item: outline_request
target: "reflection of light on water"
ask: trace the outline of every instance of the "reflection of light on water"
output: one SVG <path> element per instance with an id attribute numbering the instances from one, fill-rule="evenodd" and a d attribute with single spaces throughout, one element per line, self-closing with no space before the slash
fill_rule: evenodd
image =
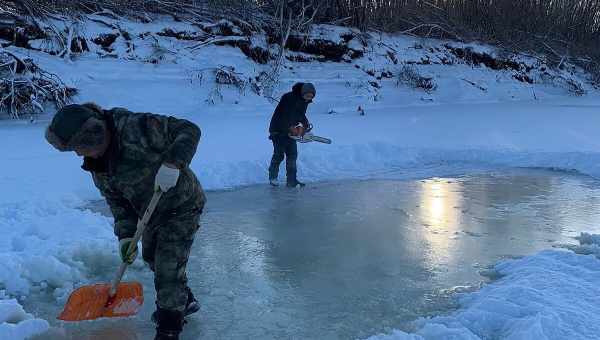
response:
<path id="1" fill-rule="evenodd" d="M 461 186 L 460 182 L 452 182 L 436 179 L 421 182 L 421 216 L 423 223 L 436 229 L 445 230 L 450 227 L 456 228 L 456 224 L 460 211 L 460 207 L 462 203 Z"/>
<path id="2" fill-rule="evenodd" d="M 452 248 L 453 242 L 460 227 L 460 221 L 462 201 L 462 184 L 459 182 L 452 182 L 440 179 L 432 179 L 421 182 L 420 203 L 420 216 L 423 227 L 423 236 L 425 241 L 429 247 L 427 254 L 432 265 L 441 263 L 448 264 L 452 262 L 453 256 Z"/>
<path id="3" fill-rule="evenodd" d="M 428 210 L 429 215 L 430 217 L 429 221 L 429 225 L 437 225 L 444 224 L 446 220 L 445 215 L 448 211 L 445 205 L 446 204 L 445 200 L 446 196 L 444 190 L 446 189 L 442 183 L 438 182 L 426 182 L 423 186 L 425 195 L 421 196 L 425 201 L 425 206 Z"/>

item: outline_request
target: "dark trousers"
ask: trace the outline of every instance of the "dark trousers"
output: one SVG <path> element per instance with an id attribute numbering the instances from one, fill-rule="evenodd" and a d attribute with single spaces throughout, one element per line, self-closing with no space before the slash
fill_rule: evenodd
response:
<path id="1" fill-rule="evenodd" d="M 286 159 L 286 167 L 287 183 L 293 183 L 297 181 L 297 170 L 296 163 L 298 154 L 297 151 L 297 141 L 287 136 L 279 136 L 275 135 L 271 137 L 272 143 L 273 141 L 274 150 L 269 169 L 269 179 L 277 179 L 280 165 L 284 158 Z"/>

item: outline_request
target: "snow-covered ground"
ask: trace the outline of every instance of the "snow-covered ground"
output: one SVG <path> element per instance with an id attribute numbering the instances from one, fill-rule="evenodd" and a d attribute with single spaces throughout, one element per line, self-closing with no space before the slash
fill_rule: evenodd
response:
<path id="1" fill-rule="evenodd" d="M 414 66 L 421 72 L 432 76 L 439 87 L 430 93 L 395 85 L 397 80 L 370 76 L 365 70 L 400 69 L 389 61 L 381 45 L 373 45 L 364 56 L 349 63 L 289 62 L 275 95 L 285 93 L 295 81 L 310 81 L 316 84 L 317 95 L 307 114 L 318 134 L 334 139 L 332 146 L 313 143 L 300 146 L 299 178 L 309 181 L 386 176 L 390 169 L 406 178 L 434 176 L 466 171 L 470 166 L 509 167 L 542 167 L 574 170 L 593 176 L 600 176 L 600 146 L 596 127 L 600 125 L 600 99 L 596 90 L 585 84 L 588 95 L 573 98 L 564 87 L 543 83 L 531 84 L 514 80 L 513 73 L 458 63 L 452 65 L 428 64 Z M 81 208 L 88 200 L 100 198 L 88 175 L 79 168 L 81 161 L 73 154 L 63 154 L 52 149 L 42 137 L 50 116 L 37 116 L 34 122 L 0 121 L 0 153 L 4 162 L 0 176 L 0 292 L 0 338 L 21 338 L 40 331 L 48 324 L 23 312 L 16 299 L 26 299 L 33 291 L 51 291 L 61 305 L 74 286 L 91 281 L 96 267 L 115 265 L 118 259 L 110 219 Z M 207 46 L 193 51 L 172 38 L 162 38 L 163 47 L 175 52 L 157 64 L 144 63 L 141 56 L 126 58 L 100 58 L 88 53 L 69 63 L 38 51 L 18 50 L 81 91 L 76 102 L 94 101 L 105 107 L 123 106 L 131 110 L 168 114 L 186 118 L 200 125 L 204 136 L 192 165 L 206 189 L 220 189 L 266 182 L 266 171 L 272 150 L 266 131 L 274 104 L 250 92 L 220 85 L 221 100 L 207 69 L 229 65 L 245 77 L 253 77 L 263 66 L 255 64 L 234 47 Z M 504 278 L 461 298 L 461 309 L 455 315 L 424 320 L 416 335 L 396 333 L 375 338 L 477 339 L 489 338 L 526 339 L 594 338 L 597 333 L 597 300 L 600 263 L 595 257 L 577 255 L 564 251 L 548 251 L 524 259 L 500 263 L 497 268 Z M 382 41 L 396 50 L 403 61 L 418 60 L 446 43 L 405 37 L 384 36 Z M 130 23 L 132 31 L 150 29 Z M 151 47 L 140 46 L 135 53 L 142 54 Z M 158 30 L 175 23 L 162 23 L 154 29 Z M 358 106 L 366 112 L 359 115 Z"/>
<path id="2" fill-rule="evenodd" d="M 413 335 L 398 330 L 390 334 L 373 336 L 369 340 L 475 339 L 600 339 L 600 328 L 597 321 L 600 310 L 600 300 L 598 283 L 600 279 L 600 263 L 597 257 L 590 255 L 585 256 L 566 251 L 548 250 L 521 259 L 504 261 L 495 266 L 495 270 L 503 277 L 476 292 L 465 294 L 460 297 L 460 310 L 450 315 L 416 321 L 418 329 Z"/>

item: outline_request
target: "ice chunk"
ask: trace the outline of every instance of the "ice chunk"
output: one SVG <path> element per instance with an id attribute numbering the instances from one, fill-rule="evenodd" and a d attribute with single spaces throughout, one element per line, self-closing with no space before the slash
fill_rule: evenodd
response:
<path id="1" fill-rule="evenodd" d="M 25 339 L 44 332 L 49 328 L 48 322 L 44 320 L 34 318 L 32 315 L 25 312 L 20 304 L 14 299 L 8 300 L 0 300 L 0 339 L 10 339 L 14 340 Z"/>

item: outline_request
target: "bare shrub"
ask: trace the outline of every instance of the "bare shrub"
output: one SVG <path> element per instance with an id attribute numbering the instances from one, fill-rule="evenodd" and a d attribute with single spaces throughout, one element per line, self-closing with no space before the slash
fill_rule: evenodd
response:
<path id="1" fill-rule="evenodd" d="M 558 75 L 542 74 L 540 78 L 542 82 L 552 86 L 562 88 L 568 91 L 571 95 L 578 96 L 586 95 L 586 91 L 583 85 L 578 81 L 572 78 Z"/>
<path id="2" fill-rule="evenodd" d="M 68 103 L 71 97 L 76 93 L 76 89 L 68 87 L 55 75 L 48 72 L 35 65 L 31 59 L 23 59 L 12 53 L 0 50 L 0 112 L 8 114 L 12 118 L 18 119 L 24 114 L 30 114 L 42 112 L 45 104 L 52 103 L 58 108 L 63 106 Z"/>
<path id="3" fill-rule="evenodd" d="M 234 66 L 221 66 L 214 68 L 215 67 L 193 70 L 188 71 L 190 83 L 201 86 L 207 79 L 212 87 L 205 102 L 212 105 L 217 103 L 223 101 L 223 87 L 228 87 L 237 89 L 241 95 L 245 95 L 248 87 L 254 92 L 260 95 L 260 89 L 257 84 L 253 79 L 246 79 L 242 73 L 236 72 Z"/>
<path id="4" fill-rule="evenodd" d="M 223 96 L 221 92 L 221 90 L 219 86 L 215 86 L 209 93 L 207 98 L 205 102 L 210 105 L 214 105 L 219 102 L 223 102 Z"/>
<path id="5" fill-rule="evenodd" d="M 151 53 L 144 59 L 144 63 L 145 62 L 153 64 L 157 64 L 167 59 L 168 56 L 175 56 L 177 53 L 171 50 L 162 44 L 157 37 L 152 34 L 147 35 L 152 39 L 150 45 L 151 49 Z"/>
<path id="6" fill-rule="evenodd" d="M 232 86 L 236 88 L 243 94 L 245 91 L 248 82 L 242 78 L 242 74 L 235 72 L 235 68 L 232 66 L 221 66 L 215 70 L 215 80 L 216 84 L 223 85 L 228 85 Z"/>
<path id="7" fill-rule="evenodd" d="M 432 77 L 428 77 L 421 75 L 415 67 L 411 65 L 404 65 L 398 73 L 397 86 L 399 86 L 403 84 L 409 87 L 417 89 L 421 89 L 428 93 L 433 91 L 437 89 L 437 85 Z"/>

